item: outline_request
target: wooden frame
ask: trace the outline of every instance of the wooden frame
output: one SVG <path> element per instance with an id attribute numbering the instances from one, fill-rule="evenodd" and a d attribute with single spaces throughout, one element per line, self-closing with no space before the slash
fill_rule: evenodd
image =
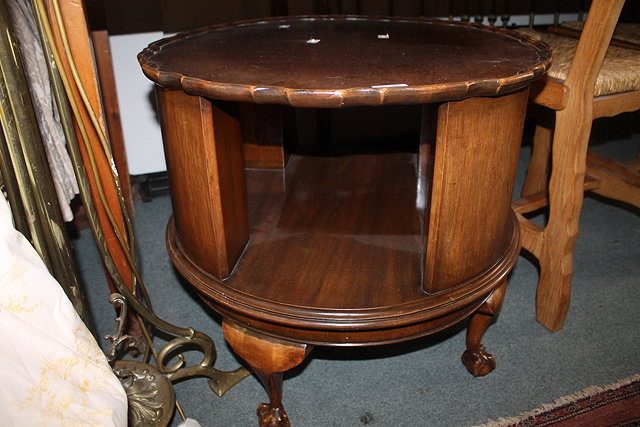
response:
<path id="1" fill-rule="evenodd" d="M 582 33 L 566 81 L 545 77 L 532 88 L 532 101 L 555 111 L 555 128 L 539 122 L 536 127 L 533 152 L 521 198 L 513 203 L 521 228 L 523 247 L 540 261 L 540 272 L 536 300 L 537 320 L 552 331 L 562 328 L 568 312 L 573 271 L 573 250 L 578 233 L 578 223 L 585 190 L 591 190 L 599 194 L 627 202 L 640 207 L 640 179 L 637 163 L 625 168 L 612 161 L 597 160 L 588 150 L 592 121 L 600 117 L 607 117 L 640 109 L 640 90 L 593 98 L 595 83 L 625 0 L 594 0 Z M 544 207 L 549 205 L 549 220 L 545 227 L 541 227 L 528 220 L 524 215 Z"/>

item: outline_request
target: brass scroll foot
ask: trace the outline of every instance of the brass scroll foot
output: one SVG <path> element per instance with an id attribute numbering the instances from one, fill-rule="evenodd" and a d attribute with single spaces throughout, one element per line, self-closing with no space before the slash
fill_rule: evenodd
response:
<path id="1" fill-rule="evenodd" d="M 142 362 L 129 360 L 120 360 L 115 362 L 113 370 L 115 374 L 120 380 L 128 398 L 128 406 L 129 426 L 167 426 L 171 419 L 175 405 L 175 393 L 169 380 L 153 366 Z"/>
<path id="2" fill-rule="evenodd" d="M 210 374 L 211 377 L 208 382 L 210 388 L 217 396 L 221 397 L 243 379 L 249 375 L 250 375 L 250 371 L 241 367 L 236 370 L 227 372 L 225 371 L 220 371 L 216 370 Z"/>

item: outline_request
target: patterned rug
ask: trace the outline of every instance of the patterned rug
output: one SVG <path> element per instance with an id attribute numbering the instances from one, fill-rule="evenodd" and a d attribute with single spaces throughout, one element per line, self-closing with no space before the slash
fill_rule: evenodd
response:
<path id="1" fill-rule="evenodd" d="M 588 426 L 592 427 L 611 426 L 640 426 L 640 375 L 635 375 L 615 384 L 603 387 L 590 387 L 573 395 L 560 398 L 554 402 L 518 416 L 491 421 L 478 427 L 534 427 L 542 426 L 569 427 Z"/>

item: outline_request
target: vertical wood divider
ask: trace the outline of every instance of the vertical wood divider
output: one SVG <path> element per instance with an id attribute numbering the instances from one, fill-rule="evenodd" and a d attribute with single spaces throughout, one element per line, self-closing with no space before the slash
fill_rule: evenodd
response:
<path id="1" fill-rule="evenodd" d="M 156 94 L 169 175 L 172 204 L 179 239 L 186 253 L 201 267 L 218 278 L 223 279 L 230 275 L 248 240 L 249 231 L 243 151 L 239 121 L 205 98 L 189 95 L 181 91 L 168 89 L 156 85 Z"/>
<path id="2" fill-rule="evenodd" d="M 293 109 L 280 105 L 239 103 L 239 109 L 244 149 L 245 166 L 249 168 L 266 169 L 284 169 L 289 158 L 289 148 L 294 137 L 292 129 L 293 121 Z"/>
<path id="3" fill-rule="evenodd" d="M 430 294 L 440 292 L 480 273 L 488 266 L 493 265 L 506 250 L 513 234 L 511 203 L 513 184 L 517 168 L 527 101 L 528 89 L 500 97 L 481 97 L 449 102 L 441 105 L 438 110 L 437 131 L 429 212 L 427 241 L 423 282 L 423 289 Z"/>

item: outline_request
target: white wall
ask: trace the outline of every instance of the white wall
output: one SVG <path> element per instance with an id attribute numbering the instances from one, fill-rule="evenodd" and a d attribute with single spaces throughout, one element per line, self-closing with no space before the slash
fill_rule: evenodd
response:
<path id="1" fill-rule="evenodd" d="M 166 170 L 160 127 L 156 113 L 153 83 L 144 76 L 137 60 L 137 54 L 150 43 L 164 37 L 162 32 L 141 33 L 109 36 L 119 105 L 130 175 L 138 175 L 162 171 Z"/>

